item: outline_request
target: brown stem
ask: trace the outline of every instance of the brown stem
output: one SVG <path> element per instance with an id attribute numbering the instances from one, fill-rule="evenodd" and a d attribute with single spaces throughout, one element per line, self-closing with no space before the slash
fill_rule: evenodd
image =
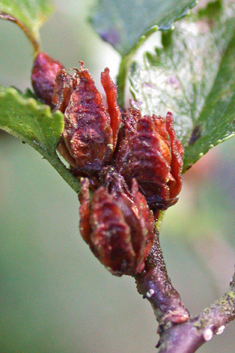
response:
<path id="1" fill-rule="evenodd" d="M 235 273 L 230 284 L 230 288 L 220 299 L 216 301 L 208 308 L 207 308 L 195 318 L 187 322 L 180 325 L 173 325 L 162 333 L 159 343 L 160 348 L 159 353 L 195 353 L 199 347 L 211 339 L 214 334 L 220 334 L 224 331 L 226 324 L 235 319 Z"/>
<path id="2" fill-rule="evenodd" d="M 34 49 L 34 55 L 36 56 L 38 54 L 40 50 L 40 46 L 38 41 L 37 41 L 29 30 L 22 22 L 6 13 L 0 12 L 0 18 L 6 20 L 13 22 L 19 26 L 23 31 L 26 35 L 32 44 Z"/>
<path id="3" fill-rule="evenodd" d="M 136 276 L 137 289 L 144 297 L 148 299 L 152 306 L 157 319 L 159 323 L 159 329 L 160 339 L 157 345 L 160 348 L 159 353 L 195 353 L 199 347 L 212 338 L 214 334 L 221 334 L 228 323 L 235 319 L 235 273 L 231 281 L 229 290 L 218 300 L 196 317 L 191 319 L 188 311 L 182 302 L 178 292 L 174 289 L 168 276 L 159 241 L 159 235 L 156 229 L 156 236 L 154 244 L 147 259 L 145 269 L 140 275 Z"/>
<path id="4" fill-rule="evenodd" d="M 169 277 L 168 276 L 159 241 L 159 234 L 156 229 L 156 236 L 154 244 L 147 259 L 144 271 L 140 275 L 136 276 L 137 289 L 144 297 L 148 299 L 152 306 L 157 319 L 160 325 L 160 329 L 165 329 L 166 324 L 173 323 L 175 324 L 184 322 L 189 320 L 190 316 L 188 311 L 181 300 L 179 293 L 174 288 Z"/>

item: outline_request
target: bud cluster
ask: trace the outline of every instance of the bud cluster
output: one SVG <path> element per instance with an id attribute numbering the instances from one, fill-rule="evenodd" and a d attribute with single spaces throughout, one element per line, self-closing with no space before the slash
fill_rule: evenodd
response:
<path id="1" fill-rule="evenodd" d="M 91 202 L 89 196 L 89 182 L 87 178 L 82 180 L 82 187 L 79 199 L 81 204 L 80 211 L 81 218 L 80 223 L 81 234 L 95 255 L 113 274 L 118 275 L 126 274 L 130 275 L 134 275 L 143 271 L 145 262 L 153 243 L 154 237 L 154 220 L 153 215 L 148 206 L 145 197 L 139 192 L 137 182 L 133 178 L 131 191 L 127 186 L 123 177 L 112 168 L 107 168 L 104 183 L 95 190 Z"/>
<path id="2" fill-rule="evenodd" d="M 164 210 L 175 203 L 182 184 L 181 174 L 183 149 L 174 132 L 172 113 L 167 113 L 166 119 L 155 115 L 143 117 L 138 109 L 128 109 L 125 113 L 121 112 L 117 103 L 117 89 L 110 77 L 108 67 L 101 74 L 101 83 L 105 91 L 106 101 L 102 97 L 88 71 L 81 62 L 81 70 L 75 69 L 75 73 L 71 75 L 67 73 L 63 66 L 49 57 L 44 53 L 40 53 L 35 61 L 32 73 L 32 82 L 36 95 L 55 110 L 60 110 L 64 115 L 65 126 L 58 149 L 59 153 L 66 159 L 75 175 L 81 178 L 82 189 L 79 195 L 80 205 L 80 225 L 81 235 L 88 244 L 95 255 L 113 274 L 119 275 L 126 274 L 135 276 L 144 270 L 145 262 L 154 241 L 154 223 L 157 219 L 159 210 Z M 89 190 L 93 191 L 92 197 Z"/>

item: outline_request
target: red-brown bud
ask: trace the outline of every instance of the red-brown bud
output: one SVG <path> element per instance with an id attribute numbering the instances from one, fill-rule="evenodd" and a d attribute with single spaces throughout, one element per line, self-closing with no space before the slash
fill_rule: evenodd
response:
<path id="1" fill-rule="evenodd" d="M 105 186 L 101 186 L 94 192 L 91 202 L 89 198 L 89 183 L 88 179 L 83 179 L 82 184 L 82 189 L 79 196 L 80 204 L 80 228 L 81 234 L 90 247 L 93 252 L 103 265 L 114 274 L 120 276 L 124 274 L 133 276 L 143 271 L 146 259 L 152 246 L 154 239 L 154 222 L 153 215 L 148 206 L 144 197 L 138 190 L 137 182 L 133 179 L 131 191 L 130 192 L 123 178 L 117 173 L 112 171 L 106 175 L 105 182 Z"/>
<path id="2" fill-rule="evenodd" d="M 101 82 L 104 88 L 107 98 L 107 109 L 100 94 L 95 86 L 95 84 L 88 71 L 83 68 L 83 63 L 81 63 L 81 70 L 77 70 L 73 76 L 69 75 L 65 70 L 61 70 L 58 74 L 52 100 L 56 107 L 56 109 L 60 109 L 64 114 L 65 122 L 65 126 L 63 134 L 63 144 L 60 145 L 59 151 L 74 168 L 83 175 L 91 176 L 100 172 L 103 166 L 110 162 L 117 142 L 117 137 L 121 118 L 119 108 L 116 101 L 117 95 L 117 90 L 109 75 L 109 71 L 107 67 L 101 75 Z"/>
<path id="3" fill-rule="evenodd" d="M 53 90 L 55 86 L 55 81 L 57 74 L 57 72 L 63 68 L 63 65 L 59 62 L 51 58 L 49 55 L 44 52 L 40 52 L 37 56 L 34 61 L 31 78 L 32 82 L 32 85 L 37 96 L 40 99 L 45 103 L 51 106 L 52 104 L 51 99 Z"/>
<path id="4" fill-rule="evenodd" d="M 120 140 L 118 150 L 115 157 L 115 166 L 118 171 L 125 179 L 129 186 L 134 177 L 137 181 L 140 189 L 146 198 L 149 206 L 152 210 L 165 209 L 177 201 L 176 197 L 180 191 L 182 181 L 181 176 L 183 148 L 177 139 L 173 126 L 172 113 L 167 113 L 166 122 L 162 117 L 152 116 L 142 116 L 138 110 L 134 109 L 129 109 L 123 116 L 123 127 L 120 133 Z"/>

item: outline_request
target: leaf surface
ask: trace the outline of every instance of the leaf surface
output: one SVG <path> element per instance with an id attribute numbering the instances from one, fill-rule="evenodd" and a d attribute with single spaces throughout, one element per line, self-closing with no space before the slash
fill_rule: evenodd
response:
<path id="1" fill-rule="evenodd" d="M 195 5 L 195 0 L 111 0 L 99 0 L 91 20 L 93 26 L 96 31 L 102 38 L 104 40 L 108 42 L 123 56 L 124 56 L 131 52 L 134 47 L 138 46 L 138 42 L 142 39 L 158 29 L 163 30 L 169 29 L 174 21 L 175 21 L 188 13 L 189 9 Z"/>
<path id="2" fill-rule="evenodd" d="M 39 34 L 39 30 L 40 26 L 44 23 L 53 10 L 53 4 L 51 0 L 0 0 L 0 12 L 7 14 L 15 18 L 23 24 L 27 29 L 35 40 L 38 40 Z"/>
<path id="3" fill-rule="evenodd" d="M 39 152 L 58 172 L 71 187 L 75 192 L 79 192 L 80 188 L 80 184 L 78 179 L 74 177 L 70 170 L 66 168 L 66 167 L 58 157 L 56 149 L 64 129 L 64 116 L 59 110 L 52 113 L 50 107 L 41 103 L 34 98 L 33 94 L 29 91 L 25 94 L 12 87 L 6 88 L 0 85 L 0 129 L 4 130 L 10 134 L 26 142 Z"/>
<path id="4" fill-rule="evenodd" d="M 58 111 L 51 113 L 50 107 L 42 104 L 31 97 L 24 95 L 13 87 L 5 88 L 0 85 L 0 128 L 19 138 L 23 141 L 31 145 L 42 154 L 48 153 L 53 155 L 62 133 L 64 125 L 62 113 Z"/>
<path id="5" fill-rule="evenodd" d="M 235 7 L 233 2 L 224 7 L 218 1 L 208 6 L 206 10 L 199 12 L 198 16 L 184 19 L 177 23 L 173 32 L 168 33 L 163 36 L 163 49 L 156 49 L 156 55 L 146 53 L 143 66 L 138 63 L 133 64 L 130 78 L 131 86 L 131 91 L 134 97 L 133 106 L 140 109 L 143 114 L 159 114 L 165 116 L 167 111 L 171 111 L 174 116 L 175 127 L 177 135 L 182 143 L 185 150 L 184 163 L 184 172 L 213 146 L 235 135 L 235 72 L 234 68 L 235 48 Z"/>

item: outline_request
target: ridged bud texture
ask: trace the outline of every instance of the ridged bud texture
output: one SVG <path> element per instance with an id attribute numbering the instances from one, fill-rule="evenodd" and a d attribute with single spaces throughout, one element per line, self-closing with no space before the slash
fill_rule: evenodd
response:
<path id="1" fill-rule="evenodd" d="M 79 196 L 80 204 L 80 230 L 84 239 L 89 245 L 95 255 L 106 268 L 116 275 L 120 276 L 124 274 L 131 275 L 135 275 L 143 271 L 147 257 L 154 240 L 154 224 L 153 215 L 149 208 L 143 195 L 139 192 L 137 183 L 134 179 L 130 193 L 123 178 L 117 172 L 111 172 L 106 175 L 105 186 L 101 186 L 94 192 L 91 203 L 89 199 L 89 184 L 88 179 L 83 179 L 81 192 Z"/>
<path id="2" fill-rule="evenodd" d="M 146 198 L 151 209 L 165 209 L 177 201 L 176 197 L 180 191 L 182 182 L 181 178 L 182 160 L 183 149 L 180 142 L 177 139 L 173 127 L 173 121 L 171 113 L 167 113 L 166 122 L 162 117 L 152 116 L 142 116 L 138 110 L 134 109 L 130 109 L 123 115 L 123 126 L 121 131 L 118 149 L 115 155 L 115 166 L 117 170 L 124 178 L 129 186 L 134 177 L 137 181 L 140 189 Z"/>

